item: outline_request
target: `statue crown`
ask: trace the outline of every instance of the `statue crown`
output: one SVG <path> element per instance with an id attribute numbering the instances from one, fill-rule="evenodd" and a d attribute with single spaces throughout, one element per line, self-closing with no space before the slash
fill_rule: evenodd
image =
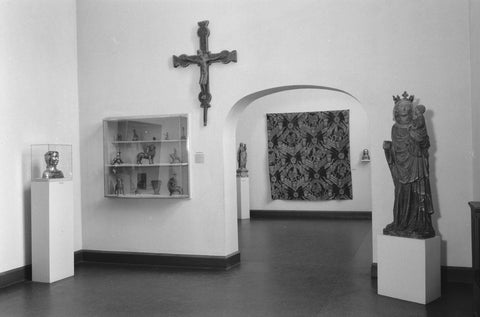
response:
<path id="1" fill-rule="evenodd" d="M 413 102 L 414 98 L 414 95 L 409 95 L 405 90 L 404 93 L 402 95 L 403 99 L 402 97 L 401 99 L 399 95 L 395 96 L 392 96 L 394 101 L 394 104 L 396 104 L 400 101 L 402 100 L 406 100 L 410 102 Z"/>

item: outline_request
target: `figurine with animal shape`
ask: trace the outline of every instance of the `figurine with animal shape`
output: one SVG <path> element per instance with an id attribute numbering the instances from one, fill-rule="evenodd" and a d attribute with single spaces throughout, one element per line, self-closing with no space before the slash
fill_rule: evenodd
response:
<path id="1" fill-rule="evenodd" d="M 154 162 L 154 158 L 156 153 L 156 149 L 155 145 L 152 144 L 145 147 L 144 152 L 139 152 L 137 155 L 137 164 L 142 164 L 142 160 L 146 158 L 149 162 L 149 164 L 153 164 Z"/>

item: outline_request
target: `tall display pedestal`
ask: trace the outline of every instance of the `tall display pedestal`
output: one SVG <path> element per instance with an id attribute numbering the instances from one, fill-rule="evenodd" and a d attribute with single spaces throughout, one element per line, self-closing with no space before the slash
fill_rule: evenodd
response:
<path id="1" fill-rule="evenodd" d="M 426 304 L 440 297 L 441 295 L 441 285 L 440 240 L 439 236 L 427 239 L 418 239 L 406 238 L 384 235 L 377 235 L 378 277 L 378 294 L 422 304 Z"/>
<path id="2" fill-rule="evenodd" d="M 237 175 L 237 209 L 238 219 L 250 219 L 250 213 L 249 192 L 249 178 L 247 177 L 238 177 Z"/>
<path id="3" fill-rule="evenodd" d="M 32 215 L 31 226 L 32 224 L 32 281 L 38 282 L 51 283 L 74 275 L 73 224 L 73 185 L 71 180 L 55 180 L 53 181 L 32 181 L 31 195 Z"/>

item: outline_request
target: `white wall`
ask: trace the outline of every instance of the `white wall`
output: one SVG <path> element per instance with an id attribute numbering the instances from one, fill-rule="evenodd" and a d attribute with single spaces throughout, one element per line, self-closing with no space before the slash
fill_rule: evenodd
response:
<path id="1" fill-rule="evenodd" d="M 75 205 L 75 250 L 81 249 L 82 242 L 81 231 L 80 171 L 79 163 L 77 75 L 75 1 L 46 0 L 42 1 L 28 0 L 1 0 L 0 5 L 0 145 L 2 151 L 0 157 L 0 169 L 3 179 L 0 185 L 0 273 L 29 264 L 31 252 L 30 233 L 30 145 L 46 143 L 67 143 L 73 145 L 73 156 Z"/>
<path id="2" fill-rule="evenodd" d="M 85 249 L 118 250 L 216 255 L 223 255 L 236 251 L 235 158 L 236 146 L 228 113 L 234 104 L 248 94 L 272 87 L 301 84 L 335 87 L 352 93 L 366 109 L 370 123 L 370 141 L 372 153 L 372 204 L 374 237 L 392 218 L 393 186 L 381 146 L 384 139 L 389 139 L 392 120 L 392 94 L 400 94 L 405 90 L 419 97 L 429 110 L 427 115 L 432 141 L 431 160 L 433 189 L 440 233 L 444 242 L 443 265 L 466 266 L 471 265 L 469 212 L 466 202 L 472 198 L 472 131 L 470 93 L 469 0 L 455 1 L 450 0 L 360 1 L 347 0 L 255 1 L 153 1 L 78 0 L 80 129 L 82 156 L 83 236 Z M 205 163 L 192 166 L 193 199 L 178 201 L 124 201 L 103 198 L 101 119 L 108 116 L 178 113 L 192 114 L 192 152 L 205 152 Z M 201 127 L 201 111 L 197 101 L 199 72 L 197 67 L 173 69 L 171 58 L 172 54 L 195 53 L 198 47 L 196 21 L 210 20 L 210 48 L 214 53 L 224 49 L 238 49 L 238 64 L 211 66 L 212 107 L 209 113 L 209 126 Z"/>
<path id="3" fill-rule="evenodd" d="M 480 119 L 480 0 L 470 0 L 470 47 L 471 69 L 471 94 L 473 131 L 473 147 L 472 145 L 473 153 L 473 199 L 477 201 L 480 200 Z"/>
<path id="4" fill-rule="evenodd" d="M 242 114 L 238 122 L 236 140 L 237 147 L 240 142 L 247 144 L 247 167 L 249 171 L 250 195 L 250 209 L 263 210 L 276 210 L 345 211 L 371 211 L 371 197 L 370 164 L 360 161 L 362 149 L 369 149 L 368 118 L 362 106 L 352 97 L 340 92 L 322 89 L 295 89 L 272 94 L 253 102 Z M 270 184 L 268 170 L 268 163 L 266 113 L 329 111 L 331 110 L 349 110 L 350 142 L 350 158 L 352 174 L 353 199 L 349 200 L 317 201 L 295 201 L 271 200 Z"/>

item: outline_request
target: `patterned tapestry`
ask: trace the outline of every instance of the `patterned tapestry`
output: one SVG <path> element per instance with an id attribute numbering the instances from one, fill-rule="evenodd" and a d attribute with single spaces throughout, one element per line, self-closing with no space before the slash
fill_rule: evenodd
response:
<path id="1" fill-rule="evenodd" d="M 291 200 L 337 200 L 352 199 L 352 187 L 349 146 L 349 110 L 334 111 L 267 114 L 269 170 L 272 199 Z"/>

